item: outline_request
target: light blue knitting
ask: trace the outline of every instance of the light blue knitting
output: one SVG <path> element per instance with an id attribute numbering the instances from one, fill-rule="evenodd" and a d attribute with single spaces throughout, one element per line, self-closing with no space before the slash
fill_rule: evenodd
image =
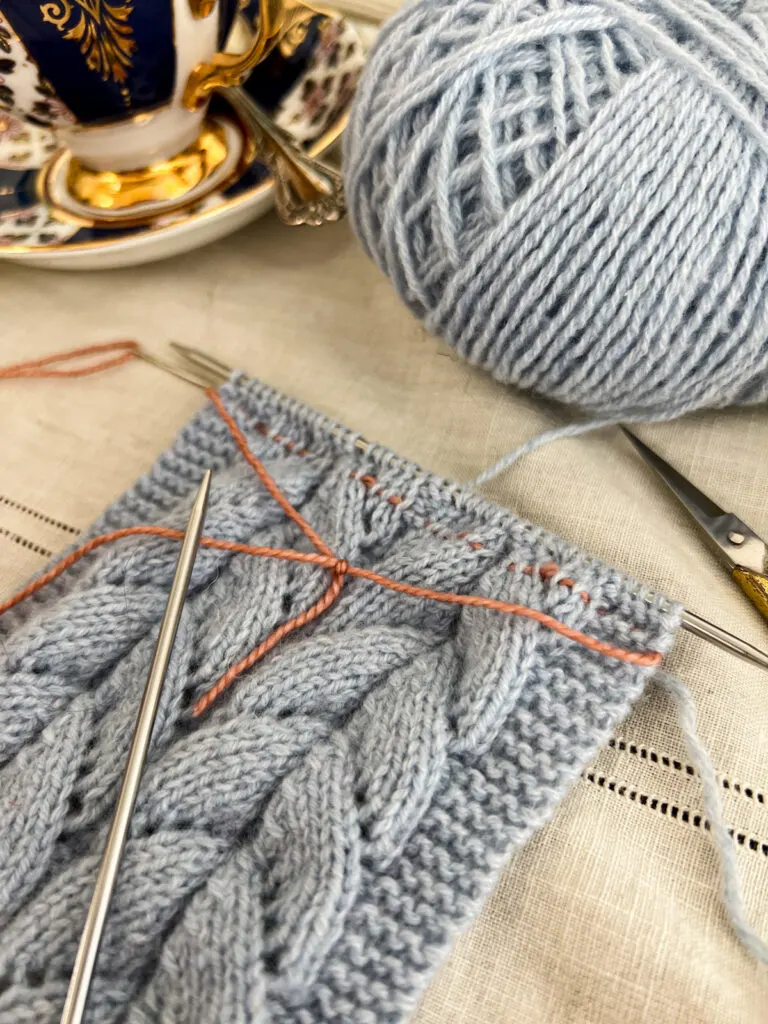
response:
<path id="1" fill-rule="evenodd" d="M 345 140 L 346 190 L 351 221 L 362 243 L 416 315 L 467 359 L 510 383 L 608 417 L 631 414 L 660 418 L 702 407 L 764 401 L 768 398 L 768 2 L 764 0 L 420 0 L 408 3 L 383 29 L 361 81 Z"/>
<path id="2" fill-rule="evenodd" d="M 200 722 L 189 718 L 190 703 L 284 619 L 311 605 L 327 585 L 326 573 L 309 566 L 200 551 L 92 992 L 90 1021 L 166 1024 L 402 1022 L 459 928 L 476 912 L 507 857 L 540 826 L 643 689 L 648 672 L 593 653 L 531 622 L 478 609 L 449 608 L 350 579 L 337 605 L 313 626 L 287 639 Z M 178 547 L 149 536 L 103 548 L 0 623 L 0 1024 L 53 1024 L 59 1017 Z M 667 651 L 679 621 L 679 608 L 546 533 L 374 446 L 361 453 L 345 429 L 243 377 L 235 377 L 221 395 L 283 491 L 341 557 L 411 583 L 523 602 L 611 643 L 634 649 Z M 209 406 L 200 413 L 145 478 L 106 512 L 96 532 L 141 523 L 184 524 L 195 485 L 209 464 L 216 472 L 206 532 L 221 538 L 285 548 L 305 543 L 244 463 L 222 421 Z"/>

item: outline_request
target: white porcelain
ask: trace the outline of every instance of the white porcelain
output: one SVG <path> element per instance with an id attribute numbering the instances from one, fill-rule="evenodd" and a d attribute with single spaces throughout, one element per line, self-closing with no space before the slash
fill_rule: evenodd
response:
<path id="1" fill-rule="evenodd" d="M 240 126 L 225 116 L 210 119 L 223 130 L 227 153 L 221 164 L 207 177 L 183 196 L 172 200 L 137 203 L 123 209 L 98 211 L 102 223 L 118 225 L 122 222 L 136 221 L 147 215 L 158 218 L 177 209 L 195 205 L 208 194 L 222 187 L 234 174 L 243 155 L 245 140 Z M 46 174 L 46 194 L 61 211 L 88 222 L 93 216 L 93 208 L 71 196 L 67 183 L 68 173 L 72 158 L 71 152 L 64 150 Z"/>
<path id="2" fill-rule="evenodd" d="M 166 228 L 112 243 L 106 247 L 71 249 L 47 253 L 44 249 L 8 257 L 13 262 L 44 269 L 84 271 L 117 269 L 149 263 L 185 253 L 216 241 L 264 215 L 273 208 L 273 186 L 269 184 L 249 196 L 246 201 L 226 208 L 211 208 L 206 215 L 180 221 Z"/>
<path id="3" fill-rule="evenodd" d="M 180 106 L 168 106 L 151 113 L 135 115 L 133 120 L 112 125 L 87 128 L 77 127 L 58 130 L 61 141 L 82 164 L 96 171 L 129 171 L 150 166 L 180 153 L 192 144 L 199 135 L 207 108 L 192 113 Z"/>
<path id="4" fill-rule="evenodd" d="M 208 104 L 204 104 L 199 111 L 191 112 L 184 106 L 182 99 L 190 74 L 198 64 L 209 60 L 217 51 L 217 16 L 215 12 L 202 19 L 193 18 L 188 0 L 173 0 L 176 59 L 176 71 L 174 93 L 170 104 L 155 111 L 135 114 L 132 118 L 117 124 L 89 128 L 77 126 L 59 131 L 60 137 L 71 153 L 85 165 L 96 170 L 126 171 L 146 167 L 180 153 L 195 141 L 200 133 Z"/>
<path id="5" fill-rule="evenodd" d="M 192 71 L 200 64 L 209 62 L 217 52 L 221 24 L 231 28 L 237 7 L 218 0 L 206 17 L 194 17 L 191 0 L 124 0 L 123 4 L 95 3 L 90 0 L 49 0 L 41 4 L 28 0 L 0 0 L 0 28 L 14 63 L 13 71 L 2 79 L 12 95 L 9 111 L 19 118 L 54 127 L 75 158 L 93 170 L 122 172 L 143 168 L 181 153 L 198 138 L 208 103 L 191 112 L 183 105 L 183 96 Z M 176 54 L 172 90 L 157 70 L 169 64 L 154 59 L 153 45 L 162 46 L 157 52 Z M 51 116 L 42 118 L 34 112 L 44 90 L 51 94 Z M 139 90 L 132 92 L 134 65 L 143 57 Z M 101 107 L 93 107 L 92 90 L 110 89 L 109 100 L 103 91 Z M 75 90 L 70 83 L 72 73 L 85 74 L 85 83 Z M 147 47 L 138 44 L 133 22 L 141 15 L 142 39 Z M 152 4 L 170 6 L 155 18 Z M 156 99 L 147 102 L 154 84 Z M 126 46 L 121 60 L 113 56 Z M 58 82 L 58 92 L 49 82 Z"/>
<path id="6" fill-rule="evenodd" d="M 67 270 L 100 270 L 148 263 L 199 248 L 234 231 L 267 212 L 273 205 L 273 184 L 258 160 L 237 170 L 228 181 L 189 207 L 163 212 L 144 225 L 132 227 L 113 222 L 87 226 L 70 206 L 66 212 L 50 206 L 41 194 L 39 171 L 56 152 L 56 140 L 51 132 L 16 121 L 0 112 L 0 258 L 33 267 Z M 338 141 L 344 127 L 357 79 L 364 63 L 365 51 L 355 27 L 342 17 L 336 17 L 325 23 L 303 64 L 301 72 L 272 111 L 275 121 L 313 155 L 325 153 Z M 219 99 L 211 115 L 226 120 L 228 137 L 234 129 L 232 111 Z M 57 201 L 65 199 L 59 191 Z M 259 100 L 258 90 L 251 93 Z"/>

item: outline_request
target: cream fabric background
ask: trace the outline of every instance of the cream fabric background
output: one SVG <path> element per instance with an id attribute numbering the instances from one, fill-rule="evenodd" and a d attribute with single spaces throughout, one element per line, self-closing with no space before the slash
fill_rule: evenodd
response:
<path id="1" fill-rule="evenodd" d="M 692 823 L 701 810 L 698 782 L 691 775 L 671 708 L 651 691 L 562 804 L 554 819 L 505 869 L 481 916 L 461 937 L 414 1014 L 413 1024 L 641 1024 L 763 1024 L 768 1021 L 768 972 L 751 961 L 733 938 L 719 904 L 716 861 L 706 833 Z M 563 420 L 564 412 L 505 388 L 460 361 L 412 321 L 383 277 L 367 262 L 344 224 L 314 231 L 285 229 L 271 217 L 207 249 L 156 266 L 75 276 L 0 264 L 3 317 L 0 358 L 3 364 L 97 340 L 137 337 L 160 354 L 167 338 L 186 340 L 300 398 L 444 476 L 466 481 L 519 442 Z M 148 466 L 205 399 L 194 388 L 138 362 L 101 377 L 68 382 L 0 383 L 0 595 L 9 594 L 60 550 Z M 760 646 L 768 647 L 768 631 L 658 483 L 616 431 L 605 431 L 542 449 L 484 489 L 488 496 L 649 583 Z M 738 859 L 751 918 L 768 938 L 768 675 L 683 634 L 666 666 L 690 686 L 700 711 L 700 728 L 722 780 L 727 820 L 743 838 Z M 765 452 L 768 448 L 768 410 L 761 408 L 700 415 L 638 431 L 714 497 L 768 537 Z M 352 11 L 376 18 L 397 6 L 397 0 L 346 0 Z"/>
<path id="2" fill-rule="evenodd" d="M 679 733 L 666 701 L 651 692 L 585 777 L 573 788 L 555 818 L 505 870 L 481 917 L 461 938 L 413 1017 L 417 1024 L 615 1024 L 757 1024 L 768 1021 L 768 975 L 738 947 L 722 914 L 717 891 L 717 865 L 705 832 L 670 816 L 670 806 L 700 811 L 698 780 L 650 759 L 650 751 L 686 764 Z M 135 336 L 160 353 L 169 337 L 197 345 L 330 414 L 444 476 L 466 481 L 505 451 L 563 418 L 563 412 L 499 385 L 424 335 L 342 224 L 314 231 L 289 230 L 269 218 L 206 250 L 153 266 L 98 274 L 72 275 L 0 265 L 4 320 L 0 362 L 6 363 L 97 340 Z M 140 362 L 102 376 L 68 382 L 5 382 L 0 388 L 0 588 L 7 594 L 62 548 L 147 467 L 204 400 L 196 389 Z M 768 647 L 768 630 L 617 431 L 604 432 L 541 449 L 487 488 L 488 496 L 643 579 L 757 644 Z M 700 712 L 701 731 L 722 777 L 746 789 L 725 791 L 727 820 L 747 837 L 738 857 L 750 911 L 763 935 L 768 932 L 768 675 L 683 634 L 667 665 L 691 687 Z M 641 434 L 718 499 L 768 536 L 764 453 L 768 447 L 768 409 L 700 415 L 678 423 L 644 428 Z M 649 806 L 655 796 L 668 812 Z"/>

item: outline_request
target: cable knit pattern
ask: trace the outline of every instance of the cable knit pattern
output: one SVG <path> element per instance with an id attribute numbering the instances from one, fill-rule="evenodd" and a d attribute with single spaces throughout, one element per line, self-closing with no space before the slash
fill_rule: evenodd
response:
<path id="1" fill-rule="evenodd" d="M 351 220 L 362 243 L 412 310 L 468 360 L 484 367 L 499 379 L 596 413 L 664 417 L 701 407 L 765 401 L 768 396 L 768 0 L 420 0 L 409 3 L 382 29 L 363 76 L 345 137 L 346 190 Z"/>
<path id="2" fill-rule="evenodd" d="M 478 909 L 505 858 L 541 824 L 644 687 L 648 671 L 599 656 L 529 621 L 479 609 L 441 606 L 351 579 L 336 606 L 315 624 L 285 640 L 199 722 L 188 714 L 193 700 L 288 616 L 312 604 L 328 583 L 319 568 L 200 550 L 168 677 L 145 775 L 92 990 L 89 1019 L 110 1024 L 397 1022 L 404 1018 L 454 934 Z M 0 1024 L 49 1024 L 59 1016 L 178 549 L 161 538 L 124 540 L 92 556 L 0 621 Z M 411 583 L 526 602 L 602 639 L 633 649 L 669 649 L 680 609 L 542 531 L 374 446 L 363 454 L 345 429 L 241 376 L 222 388 L 222 397 L 279 486 L 341 557 Z M 301 548 L 306 543 L 246 467 L 221 419 L 208 406 L 146 476 L 107 511 L 95 532 L 141 523 L 184 524 L 193 491 L 207 465 L 216 469 L 206 534 L 254 544 Z"/>

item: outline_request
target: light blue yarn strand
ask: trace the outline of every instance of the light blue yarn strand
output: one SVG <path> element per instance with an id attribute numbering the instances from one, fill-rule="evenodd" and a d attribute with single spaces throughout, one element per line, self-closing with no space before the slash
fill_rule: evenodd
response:
<path id="1" fill-rule="evenodd" d="M 478 488 L 498 476 L 510 468 L 523 457 L 548 444 L 560 440 L 574 438 L 599 429 L 618 424 L 619 420 L 602 419 L 581 423 L 570 424 L 544 432 L 530 439 L 520 446 L 511 451 L 486 469 L 474 479 L 468 482 L 467 486 Z"/>
<path id="2" fill-rule="evenodd" d="M 734 842 L 724 821 L 720 789 L 709 753 L 698 735 L 695 704 L 689 691 L 682 682 L 668 674 L 660 672 L 653 679 L 673 702 L 689 754 L 701 781 L 704 808 L 709 822 L 711 838 L 717 853 L 720 869 L 723 906 L 736 936 L 744 947 L 760 962 L 768 964 L 768 944 L 758 934 L 749 922 L 745 911 Z M 500 459 L 468 484 L 473 487 L 479 487 L 507 470 L 523 457 L 548 444 L 559 440 L 577 437 L 590 432 L 617 424 L 620 420 L 595 420 L 584 423 L 571 424 L 544 432 L 532 438 Z"/>
<path id="3" fill-rule="evenodd" d="M 768 965 L 768 945 L 757 933 L 749 922 L 745 911 L 734 842 L 725 824 L 719 785 L 711 759 L 697 732 L 696 709 L 690 693 L 683 683 L 668 674 L 658 673 L 653 679 L 673 702 L 690 757 L 701 781 L 703 803 L 709 824 L 711 837 L 717 851 L 720 865 L 723 903 L 733 929 L 743 946 L 760 962 Z"/>

